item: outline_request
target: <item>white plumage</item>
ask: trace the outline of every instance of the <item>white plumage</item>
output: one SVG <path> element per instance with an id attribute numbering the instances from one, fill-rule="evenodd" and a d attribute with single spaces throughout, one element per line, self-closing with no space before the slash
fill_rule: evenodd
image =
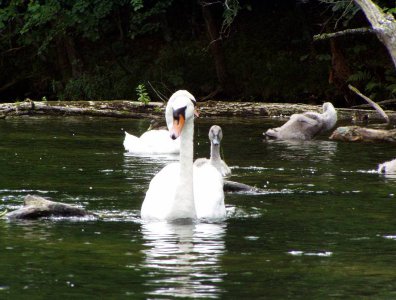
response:
<path id="1" fill-rule="evenodd" d="M 219 172 L 211 165 L 197 168 L 193 166 L 193 145 L 194 123 L 194 112 L 195 98 L 187 91 L 181 90 L 173 94 L 168 103 L 166 110 L 166 118 L 169 131 L 173 138 L 180 136 L 180 159 L 178 163 L 172 163 L 166 166 L 158 173 L 154 177 L 151 181 L 142 205 L 141 213 L 141 217 L 146 220 L 163 220 L 170 221 L 180 219 L 194 219 L 220 220 L 225 218 L 226 212 L 224 203 L 223 180 Z"/>
<path id="2" fill-rule="evenodd" d="M 131 153 L 136 154 L 175 154 L 179 153 L 180 149 L 180 139 L 172 140 L 168 130 L 161 129 L 157 130 L 150 130 L 144 133 L 139 137 L 132 135 L 125 131 L 125 138 L 123 143 L 125 150 Z"/>
<path id="3" fill-rule="evenodd" d="M 389 174 L 396 174 L 396 159 L 392 159 L 394 160 L 388 161 L 378 165 L 378 173 Z"/>

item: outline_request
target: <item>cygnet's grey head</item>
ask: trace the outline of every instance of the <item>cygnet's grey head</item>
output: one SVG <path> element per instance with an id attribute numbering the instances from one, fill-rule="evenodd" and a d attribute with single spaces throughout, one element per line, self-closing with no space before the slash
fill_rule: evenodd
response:
<path id="1" fill-rule="evenodd" d="M 328 102 L 324 102 L 326 103 L 323 103 L 322 108 L 324 113 L 329 112 L 329 113 L 332 112 L 330 113 L 336 112 L 334 107 L 332 103 Z"/>
<path id="2" fill-rule="evenodd" d="M 217 125 L 214 125 L 210 128 L 209 133 L 209 139 L 213 145 L 220 145 L 220 143 L 223 137 L 223 135 L 221 127 Z"/>

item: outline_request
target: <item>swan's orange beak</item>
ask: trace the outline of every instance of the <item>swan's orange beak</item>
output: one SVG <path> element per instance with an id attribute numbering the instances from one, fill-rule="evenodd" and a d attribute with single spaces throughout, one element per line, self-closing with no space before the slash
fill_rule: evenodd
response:
<path id="1" fill-rule="evenodd" d="M 173 125 L 170 131 L 171 138 L 174 140 L 180 136 L 185 122 L 185 118 L 183 114 L 180 114 L 178 118 L 176 119 L 175 117 L 173 120 Z"/>

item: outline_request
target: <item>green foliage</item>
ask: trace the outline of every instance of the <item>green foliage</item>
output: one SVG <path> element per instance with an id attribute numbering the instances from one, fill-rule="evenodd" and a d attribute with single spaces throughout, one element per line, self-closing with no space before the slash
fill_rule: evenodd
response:
<path id="1" fill-rule="evenodd" d="M 0 59 L 2 70 L 0 77 L 1 87 L 10 84 L 12 93 L 6 94 L 7 99 L 46 99 L 60 98 L 65 100 L 84 99 L 90 100 L 105 99 L 133 99 L 148 91 L 130 89 L 148 81 L 164 95 L 170 95 L 175 89 L 186 88 L 199 95 L 211 94 L 218 86 L 216 64 L 208 39 L 201 10 L 200 2 L 176 0 L 77 0 L 73 1 L 51 0 L 10 0 L 0 5 Z M 312 1 L 302 1 L 293 4 L 289 1 L 254 1 L 222 0 L 212 11 L 221 23 L 222 44 L 227 71 L 235 81 L 239 93 L 234 98 L 257 99 L 268 101 L 302 101 L 307 98 L 330 96 L 334 95 L 334 88 L 328 84 L 328 72 L 331 64 L 328 43 L 312 43 L 311 38 L 319 23 L 324 23 L 331 16 L 305 10 L 304 4 L 316 9 Z M 372 44 L 359 40 L 340 39 L 348 52 L 346 56 L 354 73 L 349 80 L 362 90 L 385 98 L 395 94 L 395 79 L 387 66 L 389 58 L 379 51 L 383 48 L 367 46 Z M 325 11 L 335 16 L 332 25 L 354 15 L 356 8 L 351 1 L 327 0 L 326 5 L 334 4 L 333 8 Z M 391 14 L 393 9 L 383 9 Z M 148 102 L 143 95 L 142 102 Z M 355 22 L 356 18 L 348 20 Z"/>
<path id="2" fill-rule="evenodd" d="M 231 25 L 236 17 L 238 13 L 241 8 L 239 2 L 239 0 L 224 0 L 223 22 L 222 24 L 221 33 L 226 34 L 228 33 Z"/>
<path id="3" fill-rule="evenodd" d="M 130 1 L 132 8 L 133 6 L 134 11 L 138 11 L 139 9 L 143 8 L 143 0 L 132 0 Z"/>
<path id="4" fill-rule="evenodd" d="M 396 96 L 396 77 L 393 70 L 389 69 L 385 71 L 386 76 L 385 77 L 381 74 L 376 74 L 370 71 L 367 65 L 361 64 L 356 66 L 361 68 L 349 76 L 348 81 L 354 85 L 363 87 L 364 91 L 370 98 L 375 99 L 381 100 L 394 97 Z"/>
<path id="5" fill-rule="evenodd" d="M 367 80 L 369 80 L 373 77 L 371 75 L 368 71 L 360 70 L 354 73 L 349 76 L 348 81 L 349 82 L 353 83 L 360 82 Z"/>
<path id="6" fill-rule="evenodd" d="M 356 14 L 360 9 L 354 2 L 355 1 L 347 0 L 321 0 L 319 1 L 326 4 L 332 9 L 333 13 L 334 28 L 337 28 L 340 21 L 342 21 L 342 26 L 347 27 Z"/>
<path id="7" fill-rule="evenodd" d="M 91 73 L 85 73 L 77 77 L 71 78 L 67 83 L 63 91 L 59 95 L 60 100 L 93 100 L 112 99 L 116 93 L 112 93 L 113 82 L 113 78 L 110 74 L 109 71 L 104 68 L 97 68 Z"/>
<path id="8" fill-rule="evenodd" d="M 147 92 L 144 84 L 139 84 L 136 88 L 137 95 L 138 97 L 138 101 L 146 105 L 151 101 L 150 97 Z"/>

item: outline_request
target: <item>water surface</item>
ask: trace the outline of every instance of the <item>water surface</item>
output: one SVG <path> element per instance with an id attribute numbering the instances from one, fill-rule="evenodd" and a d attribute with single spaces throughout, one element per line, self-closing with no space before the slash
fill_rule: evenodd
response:
<path id="1" fill-rule="evenodd" d="M 132 133 L 143 133 L 150 120 L 128 120 L 85 118 L 26 118 L 0 120 L 0 211 L 20 208 L 25 194 L 36 194 L 59 201 L 84 207 L 100 215 L 101 219 L 52 219 L 12 222 L 0 219 L 0 299 L 80 298 L 85 299 L 109 298 L 114 299 L 225 298 L 244 299 L 263 298 L 296 299 L 351 298 L 389 299 L 396 297 L 396 179 L 374 173 L 377 164 L 395 157 L 394 144 L 358 144 L 329 141 L 326 135 L 309 142 L 262 141 L 262 132 L 279 123 L 264 119 L 219 119 L 215 122 L 223 128 L 223 155 L 234 173 L 230 179 L 263 188 L 264 192 L 255 194 L 226 194 L 227 221 L 217 224 L 174 225 L 163 223 L 143 223 L 139 217 L 139 210 L 151 177 L 174 158 L 153 158 L 135 157 L 124 153 L 122 143 L 125 129 Z M 208 130 L 214 120 L 199 119 L 196 125 L 195 156 L 209 156 Z"/>

